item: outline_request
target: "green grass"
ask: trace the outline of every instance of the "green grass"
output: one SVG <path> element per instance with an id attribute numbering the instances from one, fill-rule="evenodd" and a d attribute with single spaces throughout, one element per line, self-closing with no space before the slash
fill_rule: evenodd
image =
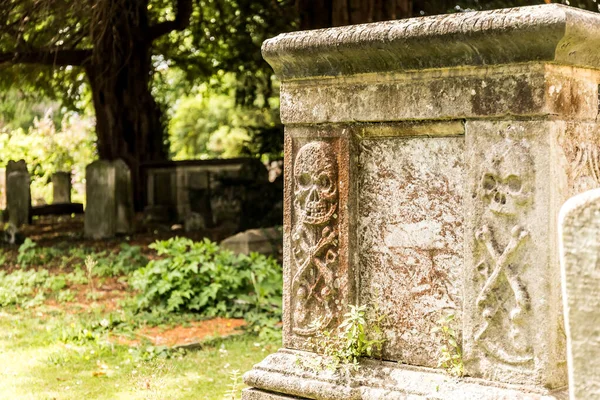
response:
<path id="1" fill-rule="evenodd" d="M 61 341 L 65 331 L 76 329 L 83 320 L 95 317 L 88 315 L 73 316 L 60 311 L 51 311 L 39 308 L 35 310 L 0 309 L 0 399 L 85 399 L 224 399 L 227 392 L 231 387 L 233 371 L 245 372 L 271 352 L 276 350 L 278 343 L 259 343 L 256 337 L 245 335 L 213 342 L 201 350 L 183 353 L 148 353 L 145 346 L 131 347 L 111 344 L 105 335 L 96 340 L 68 342 Z M 243 385 L 240 378 L 234 399 L 238 398 Z"/>

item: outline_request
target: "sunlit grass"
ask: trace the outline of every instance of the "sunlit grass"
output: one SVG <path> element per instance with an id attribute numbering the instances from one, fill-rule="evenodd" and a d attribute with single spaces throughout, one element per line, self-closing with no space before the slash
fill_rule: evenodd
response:
<path id="1" fill-rule="evenodd" d="M 247 371 L 256 363 L 278 347 L 278 343 L 259 343 L 255 337 L 244 335 L 215 342 L 201 350 L 175 354 L 171 358 L 139 357 L 143 350 L 100 342 L 80 344 L 60 341 L 62 330 L 82 317 L 66 314 L 62 312 L 40 313 L 30 311 L 2 310 L 0 314 L 0 399 L 203 399 L 223 399 L 234 370 Z"/>

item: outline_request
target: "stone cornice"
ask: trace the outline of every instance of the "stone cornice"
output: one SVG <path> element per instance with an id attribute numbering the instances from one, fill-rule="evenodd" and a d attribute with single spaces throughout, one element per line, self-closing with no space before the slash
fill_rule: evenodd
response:
<path id="1" fill-rule="evenodd" d="M 446 67 L 505 64 L 535 61 L 555 62 L 561 64 L 600 68 L 600 14 L 555 4 L 546 5 L 444 15 L 283 34 L 265 41 L 262 48 L 262 53 L 280 79 L 285 80 L 332 76 L 340 76 L 374 72 L 403 71 Z"/>

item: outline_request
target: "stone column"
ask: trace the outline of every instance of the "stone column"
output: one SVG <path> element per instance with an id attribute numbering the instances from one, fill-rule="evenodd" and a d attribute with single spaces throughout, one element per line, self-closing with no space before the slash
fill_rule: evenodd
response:
<path id="1" fill-rule="evenodd" d="M 561 209 L 559 231 L 563 295 L 567 341 L 567 350 L 569 369 L 570 393 L 571 399 L 600 399 L 600 371 L 597 364 L 600 359 L 600 189 L 595 189 L 576 196 L 568 200 Z"/>
<path id="2" fill-rule="evenodd" d="M 16 162 L 12 160 L 8 162 L 6 169 L 6 194 L 7 210 L 9 217 L 9 222 L 17 228 L 22 225 L 30 223 L 31 217 L 31 205 L 30 182 L 30 176 L 25 161 L 21 160 Z"/>
<path id="3" fill-rule="evenodd" d="M 71 172 L 57 172 L 52 175 L 53 197 L 53 204 L 60 204 L 71 203 Z"/>
<path id="4" fill-rule="evenodd" d="M 94 239 L 103 239 L 113 237 L 117 234 L 127 234 L 132 232 L 134 211 L 130 172 L 126 164 L 121 160 L 112 161 L 100 160 L 86 166 L 86 203 L 84 227 L 86 237 Z"/>
<path id="5" fill-rule="evenodd" d="M 269 399 L 272 393 L 311 399 L 434 398 L 442 399 L 561 398 L 567 385 L 566 348 L 561 308 L 560 271 L 556 234 L 559 207 L 569 196 L 600 185 L 600 132 L 596 123 L 598 106 L 600 15 L 555 4 L 512 9 L 444 15 L 280 35 L 263 43 L 263 54 L 281 80 L 281 116 L 286 128 L 284 254 L 284 349 L 266 358 L 244 377 L 252 388 L 245 392 L 245 399 Z M 381 326 L 386 337 L 382 361 L 365 361 L 361 369 L 351 376 L 305 371 L 294 360 L 311 353 L 312 322 L 320 318 L 327 330 L 336 329 L 349 304 L 377 305 L 388 316 Z M 450 379 L 439 367 L 441 338 L 435 329 L 439 318 L 453 313 L 453 326 L 468 379 Z"/>

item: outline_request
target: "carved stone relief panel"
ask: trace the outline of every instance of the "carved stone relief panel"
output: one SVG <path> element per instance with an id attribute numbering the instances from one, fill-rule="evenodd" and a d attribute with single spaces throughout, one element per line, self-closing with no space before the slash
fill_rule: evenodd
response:
<path id="1" fill-rule="evenodd" d="M 434 330 L 437 321 L 443 316 L 454 313 L 457 335 L 461 336 L 462 307 L 463 229 L 464 136 L 448 137 L 399 137 L 361 140 L 357 177 L 358 183 L 358 232 L 359 300 L 361 304 L 377 305 L 387 316 L 382 326 L 387 340 L 384 346 L 384 358 L 422 366 L 437 367 L 439 356 L 439 339 Z"/>
<path id="2" fill-rule="evenodd" d="M 526 141 L 515 141 L 509 137 L 492 146 L 485 160 L 477 195 L 480 199 L 485 210 L 475 237 L 477 244 L 477 252 L 482 254 L 476 267 L 480 289 L 475 300 L 478 314 L 478 322 L 473 339 L 486 353 L 502 362 L 513 365 L 523 365 L 533 362 L 533 355 L 528 332 L 521 327 L 527 319 L 530 309 L 530 298 L 529 292 L 520 275 L 527 266 L 522 253 L 529 234 L 522 217 L 528 210 L 533 194 L 534 165 Z"/>
<path id="3" fill-rule="evenodd" d="M 339 138 L 347 131 L 339 128 L 332 128 L 322 131 L 311 128 L 296 128 L 286 130 L 286 154 L 293 155 L 286 160 L 284 223 L 284 345 L 289 348 L 311 349 L 310 339 L 318 329 L 334 329 L 341 316 L 346 312 L 352 278 L 349 274 L 348 236 L 348 200 L 349 142 L 346 137 Z"/>
<path id="4" fill-rule="evenodd" d="M 302 146 L 296 155 L 293 172 L 294 196 L 294 216 L 295 222 L 292 233 L 292 256 L 293 270 L 291 286 L 292 306 L 292 330 L 296 335 L 314 335 L 318 325 L 328 327 L 334 315 L 339 236 L 337 219 L 338 203 L 338 181 L 337 164 L 333 148 L 326 141 L 313 141 Z"/>
<path id="5" fill-rule="evenodd" d="M 558 177 L 559 165 L 552 150 L 556 127 L 547 122 L 481 122 L 467 122 L 467 163 L 474 167 L 469 171 L 468 186 L 470 193 L 466 200 L 465 261 L 464 346 L 465 368 L 467 374 L 498 381 L 559 387 L 566 384 L 564 342 L 560 305 L 560 278 L 556 240 L 556 228 L 557 200 L 560 196 Z"/>
<path id="6" fill-rule="evenodd" d="M 569 122 L 564 124 L 564 128 L 558 137 L 558 145 L 564 155 L 566 164 L 565 166 L 568 190 L 565 194 L 569 197 L 587 190 L 600 187 L 600 132 L 596 123 Z"/>

